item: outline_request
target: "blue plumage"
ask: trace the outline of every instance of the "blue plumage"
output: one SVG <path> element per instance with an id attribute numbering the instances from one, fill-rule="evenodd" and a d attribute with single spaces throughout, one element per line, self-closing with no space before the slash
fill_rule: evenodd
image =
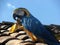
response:
<path id="1" fill-rule="evenodd" d="M 16 21 L 16 16 L 18 20 L 19 17 L 20 21 L 24 27 L 30 31 L 36 36 L 39 38 L 43 38 L 48 45 L 60 45 L 60 44 L 56 39 L 51 32 L 46 29 L 45 28 L 38 19 L 33 16 L 32 17 L 32 13 L 31 15 L 28 10 L 24 8 L 20 8 L 16 9 L 13 15 L 13 17 Z M 22 14 L 21 11 L 25 12 Z M 16 12 L 21 12 L 19 14 Z"/>
<path id="2" fill-rule="evenodd" d="M 22 19 L 22 25 L 27 29 L 33 33 L 35 35 L 40 38 L 43 38 L 44 39 L 47 44 L 48 42 L 48 45 L 60 45 L 60 44 L 55 38 L 52 34 L 51 32 L 50 32 L 46 29 L 44 27 L 41 23 L 40 21 L 30 14 L 30 16 L 28 17 L 26 16 L 22 17 L 21 21 Z"/>

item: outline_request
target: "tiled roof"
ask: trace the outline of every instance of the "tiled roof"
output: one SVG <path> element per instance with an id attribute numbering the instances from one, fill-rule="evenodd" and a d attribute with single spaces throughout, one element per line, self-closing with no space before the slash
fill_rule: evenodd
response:
<path id="1" fill-rule="evenodd" d="M 11 22 L 7 22 L 3 21 L 4 22 L 0 23 L 0 44 L 3 45 L 14 45 L 12 44 L 17 45 L 48 45 L 40 42 L 33 43 L 29 36 L 23 31 L 21 30 L 15 32 L 11 34 L 9 32 L 9 28 L 15 23 Z M 60 39 L 60 25 L 56 25 L 52 24 L 50 25 L 44 25 L 44 27 L 50 31 L 55 35 L 58 40 Z"/>

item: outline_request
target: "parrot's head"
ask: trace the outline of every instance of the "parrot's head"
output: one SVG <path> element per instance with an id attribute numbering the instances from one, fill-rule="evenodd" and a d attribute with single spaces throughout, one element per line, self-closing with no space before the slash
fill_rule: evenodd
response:
<path id="1" fill-rule="evenodd" d="M 18 18 L 21 19 L 25 16 L 28 16 L 29 18 L 29 14 L 30 14 L 28 10 L 25 8 L 18 8 L 14 10 L 13 15 L 14 20 L 17 20 Z"/>

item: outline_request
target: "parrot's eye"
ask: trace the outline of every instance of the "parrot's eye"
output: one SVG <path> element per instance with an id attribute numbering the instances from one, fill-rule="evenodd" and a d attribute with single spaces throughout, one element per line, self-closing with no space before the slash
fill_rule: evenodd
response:
<path id="1" fill-rule="evenodd" d="M 19 17 L 19 19 L 22 19 L 23 16 L 18 15 L 14 14 L 13 13 L 13 17 L 16 21 Z"/>

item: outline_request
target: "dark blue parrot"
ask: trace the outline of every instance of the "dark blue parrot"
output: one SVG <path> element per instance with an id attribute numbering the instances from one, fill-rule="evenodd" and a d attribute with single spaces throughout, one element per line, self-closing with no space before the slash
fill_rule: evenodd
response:
<path id="1" fill-rule="evenodd" d="M 33 16 L 32 17 L 32 13 L 31 15 L 27 10 L 28 9 L 23 8 L 20 8 L 16 9 L 13 15 L 13 17 L 16 21 L 16 19 L 19 18 L 23 26 L 35 35 L 35 36 L 39 38 L 43 38 L 45 42 L 49 45 L 60 45 L 60 43 L 58 41 L 51 32 L 46 29 L 45 28 L 38 19 Z M 16 18 L 16 17 L 17 17 L 18 18 Z"/>

